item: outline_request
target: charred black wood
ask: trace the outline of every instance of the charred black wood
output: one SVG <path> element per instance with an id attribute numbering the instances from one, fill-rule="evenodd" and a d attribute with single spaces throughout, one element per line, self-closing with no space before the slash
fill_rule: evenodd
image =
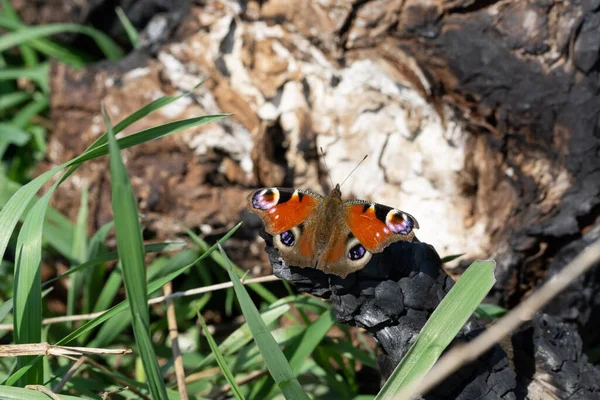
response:
<path id="1" fill-rule="evenodd" d="M 266 250 L 276 276 L 294 282 L 298 290 L 329 300 L 332 304 L 337 320 L 343 323 L 364 328 L 374 336 L 382 351 L 377 360 L 383 382 L 387 380 L 409 348 L 433 311 L 454 284 L 441 268 L 440 258 L 433 247 L 425 243 L 396 242 L 381 253 L 375 255 L 367 266 L 344 279 L 315 269 L 287 266 L 272 245 L 272 237 L 262 230 L 261 235 L 267 242 Z M 548 314 L 539 313 L 512 336 L 510 344 L 496 345 L 476 360 L 457 371 L 424 398 L 429 399 L 503 399 L 545 398 L 556 394 L 559 398 L 582 399 L 600 398 L 600 369 L 589 363 L 583 351 L 582 340 L 572 325 Z M 472 317 L 461 330 L 451 345 L 467 342 L 483 332 L 485 327 L 483 322 Z M 591 241 L 598 233 L 590 232 Z M 582 303 L 589 304 L 589 299 L 581 299 Z M 564 304 L 559 304 L 559 310 L 563 310 Z"/>

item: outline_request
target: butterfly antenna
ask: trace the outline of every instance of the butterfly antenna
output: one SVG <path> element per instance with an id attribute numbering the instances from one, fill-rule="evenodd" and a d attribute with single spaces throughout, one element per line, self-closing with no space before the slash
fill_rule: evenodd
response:
<path id="1" fill-rule="evenodd" d="M 328 176 L 332 186 L 330 187 L 334 188 L 335 186 L 331 177 L 328 166 L 325 159 L 325 155 L 324 151 L 322 147 L 320 147 L 321 155 L 322 155 L 321 159 L 322 159 L 324 164 L 325 164 L 327 175 Z"/>
<path id="2" fill-rule="evenodd" d="M 356 170 L 366 159 L 368 156 L 369 155 L 365 155 L 364 157 L 356 166 L 348 175 L 342 182 L 340 185 L 340 188 L 346 181 Z"/>

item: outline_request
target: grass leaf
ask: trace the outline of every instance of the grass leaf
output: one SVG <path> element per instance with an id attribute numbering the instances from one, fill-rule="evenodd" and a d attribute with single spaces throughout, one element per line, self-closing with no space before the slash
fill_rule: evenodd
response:
<path id="1" fill-rule="evenodd" d="M 17 45 L 26 44 L 32 40 L 60 33 L 68 32 L 85 34 L 91 37 L 109 60 L 117 60 L 123 57 L 124 53 L 117 44 L 112 41 L 109 36 L 100 31 L 90 27 L 68 23 L 60 23 L 56 24 L 49 24 L 38 26 L 24 26 L 12 32 L 6 33 L 0 38 L 0 52 L 3 52 Z M 5 17 L 0 16 L 0 21 Z"/>
<path id="2" fill-rule="evenodd" d="M 69 161 L 42 174 L 17 190 L 17 191 L 0 211 L 0 260 L 2 259 L 12 233 L 21 216 L 33 198 L 43 185 L 57 173 L 65 167 L 70 167 L 62 178 L 63 181 L 84 161 L 97 157 L 108 154 L 108 149 L 106 145 L 106 133 L 100 137 L 81 155 Z M 151 140 L 174 133 L 180 130 L 210 122 L 226 117 L 228 114 L 192 118 L 185 120 L 166 124 L 145 130 L 128 136 L 117 141 L 121 149 L 133 146 Z M 116 125 L 114 130 L 115 134 L 137 121 L 162 107 L 175 101 L 182 96 L 175 97 L 163 97 L 143 107 Z"/>
<path id="3" fill-rule="evenodd" d="M 276 296 L 263 285 L 259 283 L 247 285 L 249 288 L 261 297 L 267 302 L 271 304 L 277 301 L 278 297 Z M 228 264 L 228 261 L 220 254 L 215 252 L 210 256 L 216 263 L 227 271 L 228 265 L 231 265 L 238 277 L 242 277 L 246 272 L 234 264 Z M 186 229 L 186 232 L 195 243 L 199 246 L 202 251 L 206 251 L 210 246 L 201 238 L 188 229 Z"/>
<path id="4" fill-rule="evenodd" d="M 5 400 L 21 400 L 25 399 L 32 400 L 47 400 L 51 398 L 48 395 L 40 391 L 28 389 L 6 386 L 0 386 L 0 399 Z M 59 398 L 63 400 L 81 400 L 80 397 L 65 395 L 60 394 Z"/>
<path id="5" fill-rule="evenodd" d="M 154 399 L 167 399 L 166 388 L 160 370 L 150 335 L 149 323 L 148 294 L 146 290 L 146 268 L 145 264 L 142 231 L 139 223 L 137 202 L 115 138 L 109 118 L 104 109 L 104 118 L 108 134 L 108 144 L 110 151 L 110 167 L 112 198 L 112 203 L 118 252 L 122 267 L 122 271 L 133 324 L 134 335 L 136 340 L 151 394 Z"/>
<path id="6" fill-rule="evenodd" d="M 326 310 L 317 320 L 309 324 L 293 345 L 285 349 L 284 354 L 288 357 L 290 366 L 295 376 L 297 376 L 303 365 L 307 361 L 314 350 L 326 335 L 334 324 L 335 320 L 332 310 Z M 272 388 L 273 380 L 269 379 L 264 381 L 264 386 L 257 391 L 255 398 L 269 398 Z"/>
<path id="7" fill-rule="evenodd" d="M 420 380 L 428 372 L 468 319 L 487 294 L 495 282 L 494 274 L 495 262 L 491 261 L 476 261 L 466 270 L 458 281 L 434 311 L 417 338 L 376 397 L 376 399 L 384 399 L 389 398 L 398 393 L 404 387 L 416 380 Z"/>
<path id="8" fill-rule="evenodd" d="M 241 400 L 245 398 L 236 382 L 235 378 L 232 373 L 224 358 L 224 357 L 209 331 L 202 316 L 197 311 L 198 320 L 203 330 L 212 352 L 215 356 L 216 360 L 234 395 L 238 400 Z"/>
<path id="9" fill-rule="evenodd" d="M 447 263 L 459 258 L 466 254 L 467 253 L 458 253 L 460 254 L 455 254 L 446 256 L 441 259 L 442 264 L 443 263 Z"/>
<path id="10" fill-rule="evenodd" d="M 44 216 L 51 196 L 57 185 L 55 184 L 34 206 L 27 215 L 17 239 L 14 280 L 15 293 L 14 298 L 14 344 L 41 343 L 42 320 L 41 259 L 42 236 Z M 21 382 L 22 385 L 41 384 L 43 380 L 43 366 L 38 364 L 26 374 Z M 17 367 L 27 365 L 33 357 L 19 357 Z"/>
<path id="11" fill-rule="evenodd" d="M 121 7 L 117 7 L 115 10 L 118 17 L 126 33 L 131 44 L 134 49 L 139 49 L 140 47 L 138 34 L 135 28 Z"/>
<path id="12" fill-rule="evenodd" d="M 487 318 L 491 320 L 500 318 L 501 317 L 508 313 L 508 310 L 500 306 L 494 304 L 486 303 L 481 303 L 475 311 L 475 315 L 480 318 Z"/>
<path id="13" fill-rule="evenodd" d="M 219 346 L 220 352 L 225 355 L 230 355 L 235 353 L 252 340 L 252 335 L 247 323 L 245 323 L 226 338 Z M 261 314 L 261 316 L 266 326 L 270 325 L 279 319 L 284 314 L 290 310 L 290 306 L 286 304 L 276 303 L 272 305 Z M 206 357 L 196 366 L 192 372 L 196 372 L 201 370 L 215 360 L 215 355 L 212 353 Z"/>
<path id="14" fill-rule="evenodd" d="M 309 399 L 309 398 L 294 375 L 290 366 L 277 343 L 264 323 L 259 313 L 237 275 L 234 271 L 224 251 L 220 248 L 221 253 L 227 264 L 227 270 L 234 287 L 240 306 L 245 317 L 254 339 L 265 361 L 265 363 L 271 375 L 285 396 L 287 400 L 298 399 Z"/>
<path id="15" fill-rule="evenodd" d="M 14 80 L 24 78 L 34 81 L 45 93 L 49 92 L 48 76 L 50 64 L 46 62 L 35 67 L 29 68 L 18 67 L 16 68 L 5 68 L 0 71 L 0 80 Z M 0 37 L 1 42 L 4 37 Z"/>
<path id="16" fill-rule="evenodd" d="M 84 263 L 87 257 L 87 230 L 88 208 L 88 191 L 85 184 L 81 190 L 80 208 L 79 209 L 73 239 L 71 259 L 76 260 L 79 264 Z M 71 276 L 67 299 L 67 315 L 72 315 L 75 313 L 76 303 L 80 296 L 82 287 L 85 277 L 84 273 L 76 273 Z M 68 326 L 72 328 L 73 324 L 71 322 Z"/>

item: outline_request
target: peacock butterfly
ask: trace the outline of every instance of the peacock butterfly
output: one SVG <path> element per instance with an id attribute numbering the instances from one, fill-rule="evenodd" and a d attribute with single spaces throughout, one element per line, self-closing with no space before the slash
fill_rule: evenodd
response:
<path id="1" fill-rule="evenodd" d="M 383 205 L 362 200 L 342 200 L 339 184 L 325 197 L 309 190 L 282 188 L 264 188 L 253 191 L 248 197 L 248 209 L 259 216 L 262 220 L 268 233 L 274 236 L 273 243 L 286 263 L 293 266 L 317 268 L 329 274 L 334 274 L 344 278 L 349 274 L 363 268 L 369 261 L 373 253 L 380 253 L 390 244 L 397 241 L 412 241 L 414 237 L 413 229 L 418 229 L 419 225 L 414 217 L 400 210 Z"/>

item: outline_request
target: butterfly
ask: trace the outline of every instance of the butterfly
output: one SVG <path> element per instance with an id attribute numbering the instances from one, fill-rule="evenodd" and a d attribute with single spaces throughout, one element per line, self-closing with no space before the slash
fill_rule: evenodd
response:
<path id="1" fill-rule="evenodd" d="M 414 237 L 414 230 L 419 228 L 417 220 L 406 212 L 383 205 L 362 200 L 343 200 L 339 184 L 326 197 L 309 190 L 282 188 L 264 188 L 253 191 L 248 197 L 248 209 L 262 219 L 267 232 L 273 236 L 273 243 L 287 265 L 317 268 L 328 274 L 334 274 L 344 278 L 349 274 L 365 267 L 374 253 L 382 252 L 387 246 L 396 241 L 412 241 Z"/>

